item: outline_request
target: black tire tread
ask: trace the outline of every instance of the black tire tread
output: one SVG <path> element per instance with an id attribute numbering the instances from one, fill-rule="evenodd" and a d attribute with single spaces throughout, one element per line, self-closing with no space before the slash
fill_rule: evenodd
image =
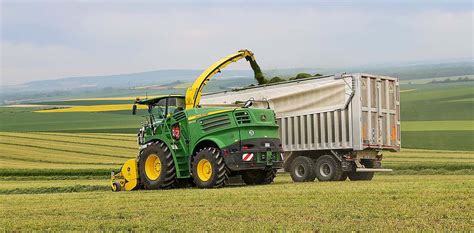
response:
<path id="1" fill-rule="evenodd" d="M 313 159 L 310 158 L 305 156 L 299 156 L 295 158 L 294 158 L 290 166 L 290 173 L 291 177 L 294 182 L 311 182 L 315 180 L 316 176 L 315 171 L 315 167 Z M 304 164 L 308 165 L 306 167 L 307 172 L 308 172 L 306 176 L 302 178 L 297 176 L 295 172 L 295 167 L 301 163 Z"/>
<path id="2" fill-rule="evenodd" d="M 229 173 L 230 175 L 229 169 L 226 167 L 224 159 L 221 154 L 219 149 L 212 147 L 205 147 L 197 152 L 195 156 L 196 156 L 201 153 L 207 153 L 213 157 L 215 162 L 216 163 L 211 166 L 216 166 L 217 168 L 217 176 L 214 181 L 213 181 L 209 184 L 210 185 L 205 187 L 199 185 L 200 182 L 196 176 L 197 176 L 197 174 L 193 174 L 194 183 L 199 187 L 202 188 L 220 188 L 226 186 L 228 183 Z M 195 159 L 193 159 L 193 171 L 195 170 L 194 169 L 197 165 L 198 161 Z"/>
<path id="3" fill-rule="evenodd" d="M 271 168 L 267 168 L 263 170 L 254 170 L 242 171 L 242 179 L 246 185 L 262 185 L 271 184 L 276 176 L 276 169 Z"/>
<path id="4" fill-rule="evenodd" d="M 340 164 L 335 158 L 329 155 L 323 155 L 317 159 L 315 166 L 315 171 L 317 179 L 322 182 L 333 181 L 340 181 L 344 175 L 344 173 Z M 325 162 L 328 163 L 332 165 L 333 173 L 329 180 L 325 180 L 325 178 L 319 174 L 319 169 L 320 165 Z"/>
<path id="5" fill-rule="evenodd" d="M 373 173 L 375 172 L 350 172 L 349 171 L 348 176 L 351 181 L 367 181 L 372 180 L 375 174 Z M 374 166 L 374 162 L 370 160 L 362 160 L 361 163 L 367 168 L 373 168 Z"/>
<path id="6" fill-rule="evenodd" d="M 165 176 L 162 183 L 157 186 L 159 187 L 151 186 L 146 182 L 144 177 L 145 173 L 139 166 L 139 170 L 141 183 L 145 189 L 168 189 L 173 187 L 177 179 L 176 176 L 176 170 L 171 152 L 164 142 L 154 142 L 140 152 L 140 157 L 146 153 L 151 150 L 155 151 L 156 153 L 163 152 L 164 154 L 166 167 L 165 172 Z"/>

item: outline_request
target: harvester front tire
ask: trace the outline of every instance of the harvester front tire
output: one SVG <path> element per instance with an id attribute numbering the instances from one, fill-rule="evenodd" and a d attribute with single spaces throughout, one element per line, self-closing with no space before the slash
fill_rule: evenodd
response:
<path id="1" fill-rule="evenodd" d="M 193 176 L 193 180 L 197 187 L 202 188 L 217 188 L 224 187 L 227 183 L 229 176 L 229 172 L 226 166 L 221 152 L 218 148 L 212 147 L 206 147 L 197 152 L 193 160 L 192 172 Z"/>
<path id="2" fill-rule="evenodd" d="M 343 173 L 341 164 L 333 157 L 329 155 L 323 155 L 317 159 L 315 167 L 316 167 L 315 171 L 317 179 L 322 182 L 329 181 L 340 181 L 342 178 L 344 174 Z"/>
<path id="3" fill-rule="evenodd" d="M 351 181 L 367 181 L 372 180 L 374 176 L 374 172 L 350 172 L 349 171 L 348 176 Z M 374 163 L 372 160 L 368 160 L 364 159 L 366 160 L 361 160 L 361 164 L 362 164 L 367 168 L 372 168 L 374 167 Z"/>
<path id="4" fill-rule="evenodd" d="M 295 158 L 294 158 L 290 166 L 290 173 L 291 177 L 294 182 L 310 182 L 314 181 L 316 177 L 315 171 L 315 166 L 313 161 L 311 158 L 303 156 L 299 156 Z"/>
<path id="5" fill-rule="evenodd" d="M 117 192 L 121 191 L 121 186 L 119 182 L 113 182 L 111 188 L 113 192 Z"/>
<path id="6" fill-rule="evenodd" d="M 176 170 L 172 156 L 171 152 L 167 146 L 162 142 L 157 142 L 150 145 L 141 151 L 139 158 L 138 167 L 140 178 L 141 183 L 144 189 L 150 190 L 157 189 L 166 189 L 171 188 L 176 180 Z"/>
<path id="7" fill-rule="evenodd" d="M 243 171 L 242 174 L 242 179 L 246 185 L 263 185 L 272 183 L 274 179 L 276 176 L 276 170 L 272 168 L 268 168 L 264 170 L 251 170 Z"/>

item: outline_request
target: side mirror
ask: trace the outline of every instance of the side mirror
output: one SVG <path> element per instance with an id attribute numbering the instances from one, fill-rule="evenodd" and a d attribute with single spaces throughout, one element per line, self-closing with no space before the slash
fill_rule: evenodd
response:
<path id="1" fill-rule="evenodd" d="M 247 100 L 244 105 L 243 107 L 246 108 L 248 108 L 252 106 L 253 104 L 254 103 L 250 100 Z"/>
<path id="2" fill-rule="evenodd" d="M 135 103 L 132 108 L 132 115 L 136 115 L 137 107 L 137 106 Z"/>

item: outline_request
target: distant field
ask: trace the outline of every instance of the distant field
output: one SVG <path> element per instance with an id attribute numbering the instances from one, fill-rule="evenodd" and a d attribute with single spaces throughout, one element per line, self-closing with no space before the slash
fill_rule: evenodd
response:
<path id="1" fill-rule="evenodd" d="M 35 112 L 40 113 L 56 113 L 77 112 L 107 112 L 118 111 L 127 110 L 131 111 L 133 104 L 129 103 L 130 104 L 124 104 L 102 105 L 96 105 L 80 106 L 76 106 L 64 108 L 44 109 L 35 111 Z M 147 107 L 143 105 L 137 105 L 137 109 L 147 109 Z"/>
<path id="2" fill-rule="evenodd" d="M 427 84 L 418 84 L 415 79 L 412 84 L 401 84 L 401 108 L 402 142 L 404 147 L 409 148 L 474 151 L 474 100 L 474 82 Z M 36 104 L 51 106 L 73 106 L 69 108 L 42 110 L 46 107 L 36 108 L 0 108 L 0 131 L 20 132 L 29 131 L 68 132 L 135 133 L 145 119 L 143 117 L 131 115 L 131 105 L 134 97 L 130 96 L 121 97 L 97 97 L 41 102 L 32 102 Z M 245 85 L 246 80 L 223 80 L 209 85 L 206 91 L 220 90 L 222 85 L 228 87 Z M 41 109 L 41 113 L 33 112 Z"/>
<path id="3" fill-rule="evenodd" d="M 409 89 L 417 89 L 413 91 L 406 92 L 401 94 L 401 105 L 402 121 L 454 121 L 463 120 L 474 121 L 474 102 L 462 101 L 458 101 L 474 97 L 474 83 L 468 82 L 463 83 L 433 84 L 408 85 L 402 86 L 402 90 Z"/>
<path id="4" fill-rule="evenodd" d="M 411 148 L 438 149 L 449 150 L 463 150 L 474 151 L 474 100 L 474 82 L 460 82 L 458 83 L 420 84 L 402 85 L 401 101 L 402 147 Z"/>
<path id="5" fill-rule="evenodd" d="M 424 79 L 402 80 L 399 82 L 403 85 L 408 84 L 427 84 L 433 81 L 444 81 L 447 79 L 454 81 L 460 78 L 464 79 L 465 78 L 471 79 L 474 80 L 474 75 L 459 75 L 455 76 L 450 76 L 442 77 L 430 78 Z"/>
<path id="6" fill-rule="evenodd" d="M 402 128 L 403 132 L 414 131 L 450 131 L 448 130 L 455 131 L 474 131 L 474 121 L 406 121 L 402 121 Z"/>
<path id="7" fill-rule="evenodd" d="M 77 112 L 55 113 L 39 113 L 33 112 L 42 108 L 22 108 L 0 107 L 0 131 L 20 132 L 29 131 L 41 131 L 46 132 L 50 131 L 57 132 L 101 132 L 132 133 L 136 133 L 138 128 L 142 125 L 139 123 L 144 121 L 144 118 L 138 115 L 135 116 L 131 115 L 131 110 L 126 110 L 126 114 L 120 111 L 112 112 Z"/>
<path id="8" fill-rule="evenodd" d="M 133 99 L 131 100 L 123 100 L 112 98 L 114 99 L 100 98 L 96 98 L 98 99 L 90 98 L 92 99 L 71 100 L 61 100 L 53 101 L 35 102 L 28 103 L 31 104 L 45 105 L 58 106 L 80 106 L 99 105 L 103 105 L 124 104 L 133 104 Z"/>

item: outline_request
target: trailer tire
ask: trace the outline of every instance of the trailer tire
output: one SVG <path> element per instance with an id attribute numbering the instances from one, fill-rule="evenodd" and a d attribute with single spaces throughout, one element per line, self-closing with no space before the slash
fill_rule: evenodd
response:
<path id="1" fill-rule="evenodd" d="M 315 169 L 314 162 L 311 158 L 303 156 L 298 156 L 292 160 L 290 167 L 290 173 L 291 177 L 294 182 L 310 182 L 314 181 L 316 177 L 315 173 Z"/>
<path id="2" fill-rule="evenodd" d="M 229 171 L 226 167 L 223 156 L 218 148 L 212 147 L 206 147 L 197 152 L 195 156 L 194 156 L 192 169 L 193 179 L 197 187 L 202 188 L 217 188 L 224 187 L 228 182 L 229 175 Z"/>
<path id="3" fill-rule="evenodd" d="M 355 172 L 350 172 L 349 171 L 348 176 L 351 181 L 367 181 L 372 180 L 375 174 L 374 172 L 357 172 L 353 171 Z M 365 160 L 361 160 L 361 164 L 362 164 L 367 168 L 373 168 L 374 166 L 374 162 L 371 160 L 363 159 Z"/>
<path id="4" fill-rule="evenodd" d="M 316 167 L 315 171 L 317 179 L 322 182 L 329 181 L 340 181 L 342 178 L 344 174 L 343 173 L 341 164 L 333 157 L 328 155 L 323 155 L 317 159 L 315 167 Z"/>
<path id="5" fill-rule="evenodd" d="M 148 190 L 159 189 L 165 189 L 172 188 L 176 180 L 176 170 L 172 156 L 171 152 L 167 146 L 162 142 L 155 142 L 150 145 L 141 151 L 139 157 L 138 165 L 138 169 L 140 177 L 140 182 L 143 186 L 143 188 Z"/>
<path id="6" fill-rule="evenodd" d="M 272 168 L 268 168 L 264 170 L 252 170 L 242 171 L 242 179 L 246 185 L 263 185 L 272 183 L 273 181 L 276 176 L 276 170 Z"/>

